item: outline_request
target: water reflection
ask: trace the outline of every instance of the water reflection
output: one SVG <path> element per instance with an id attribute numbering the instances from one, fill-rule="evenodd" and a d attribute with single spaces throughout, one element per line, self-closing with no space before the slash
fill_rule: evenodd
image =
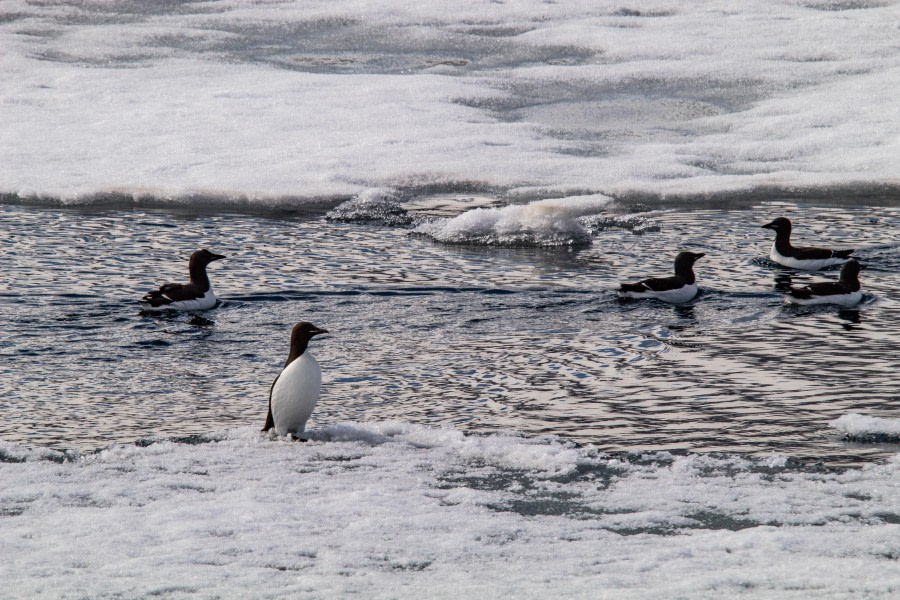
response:
<path id="1" fill-rule="evenodd" d="M 192 327 L 199 328 L 209 328 L 215 325 L 214 321 L 204 316 L 197 314 L 191 314 L 188 322 Z"/>
<path id="2" fill-rule="evenodd" d="M 776 270 L 773 272 L 774 278 L 774 290 L 782 292 L 789 292 L 792 286 L 792 274 L 790 271 L 782 270 Z"/>
<path id="3" fill-rule="evenodd" d="M 695 308 L 693 304 L 688 304 L 684 305 L 679 305 L 673 306 L 672 310 L 675 315 L 683 321 L 669 326 L 673 329 L 685 329 L 693 326 L 697 324 L 697 321 L 695 312 Z M 689 323 L 684 323 L 685 320 Z"/>
<path id="4" fill-rule="evenodd" d="M 862 323 L 859 310 L 857 309 L 840 309 L 837 314 L 842 319 L 847 322 L 841 325 L 847 330 L 857 329 L 856 326 Z"/>

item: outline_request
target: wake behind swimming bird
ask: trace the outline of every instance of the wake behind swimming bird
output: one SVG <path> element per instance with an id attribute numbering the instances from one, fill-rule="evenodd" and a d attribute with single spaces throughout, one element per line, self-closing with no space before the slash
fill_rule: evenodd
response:
<path id="1" fill-rule="evenodd" d="M 698 289 L 693 268 L 694 263 L 706 254 L 685 251 L 678 254 L 675 259 L 674 267 L 675 275 L 670 277 L 660 278 L 649 278 L 633 284 L 622 283 L 618 292 L 619 297 L 637 299 L 652 298 L 671 303 L 681 303 L 690 301 L 697 295 Z"/>
<path id="2" fill-rule="evenodd" d="M 866 267 L 851 259 L 843 265 L 840 274 L 840 279 L 836 282 L 824 282 L 814 283 L 801 288 L 791 288 L 785 298 L 786 303 L 801 305 L 836 304 L 843 306 L 854 306 L 860 302 L 862 298 L 861 286 L 858 276 L 860 271 Z"/>
<path id="3" fill-rule="evenodd" d="M 326 329 L 321 329 L 308 322 L 299 322 L 293 327 L 291 335 L 290 352 L 283 369 L 270 388 L 269 407 L 263 431 L 267 432 L 274 428 L 279 436 L 291 434 L 299 438 L 304 431 L 306 424 L 314 409 L 320 396 L 321 388 L 321 370 L 317 361 L 307 349 L 310 340 L 317 335 L 328 333 Z"/>
<path id="4" fill-rule="evenodd" d="M 854 251 L 853 249 L 841 250 L 836 250 L 814 247 L 795 247 L 791 245 L 790 238 L 792 227 L 791 220 L 780 216 L 761 228 L 773 229 L 777 234 L 770 253 L 770 258 L 775 262 L 787 267 L 805 270 L 818 270 L 831 266 L 844 264 Z"/>
<path id="5" fill-rule="evenodd" d="M 171 310 L 194 311 L 209 310 L 216 305 L 217 299 L 213 291 L 206 270 L 207 266 L 212 262 L 226 257 L 222 255 L 215 254 L 206 249 L 202 249 L 193 253 L 189 260 L 189 266 L 190 282 L 186 284 L 166 283 L 157 290 L 149 292 L 143 296 L 140 302 L 142 309 L 148 311 Z"/>

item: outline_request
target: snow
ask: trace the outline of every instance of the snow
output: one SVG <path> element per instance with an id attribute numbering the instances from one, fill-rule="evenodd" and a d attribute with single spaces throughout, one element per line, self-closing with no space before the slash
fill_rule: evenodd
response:
<path id="1" fill-rule="evenodd" d="M 436 2 L 204 2 L 181 5 L 94 1 L 66 5 L 6 0 L 0 4 L 0 107 L 0 191 L 6 201 L 51 202 L 200 203 L 260 207 L 340 201 L 371 187 L 405 190 L 478 189 L 525 199 L 591 193 L 664 197 L 808 190 L 841 193 L 897 187 L 900 155 L 900 57 L 896 45 L 899 3 L 862 2 L 842 7 L 810 2 L 716 1 L 693 4 L 634 2 Z"/>
<path id="2" fill-rule="evenodd" d="M 770 598 L 894 597 L 900 587 L 900 476 L 900 457 L 856 469 L 828 472 L 791 467 L 780 455 L 758 459 L 705 455 L 610 456 L 552 438 L 533 438 L 507 434 L 468 437 L 453 429 L 389 422 L 339 424 L 312 430 L 310 443 L 291 443 L 245 428 L 222 431 L 196 444 L 165 441 L 136 446 L 115 445 L 98 452 L 66 457 L 4 443 L 0 449 L 0 542 L 7 558 L 0 567 L 5 593 L 15 596 L 91 597 L 121 595 L 301 597 L 450 597 L 695 598 L 749 595 Z"/>
<path id="3" fill-rule="evenodd" d="M 863 441 L 900 442 L 900 419 L 893 419 L 869 416 L 856 413 L 851 413 L 829 422 L 830 426 L 844 433 L 848 439 Z"/>
<path id="4" fill-rule="evenodd" d="M 591 235 L 588 229 L 576 219 L 580 217 L 595 215 L 601 212 L 612 202 L 612 198 L 599 195 L 577 196 L 536 201 L 523 205 L 512 205 L 500 208 L 477 208 L 452 218 L 437 219 L 420 224 L 414 231 L 442 242 L 515 246 L 564 246 L 590 243 Z"/>

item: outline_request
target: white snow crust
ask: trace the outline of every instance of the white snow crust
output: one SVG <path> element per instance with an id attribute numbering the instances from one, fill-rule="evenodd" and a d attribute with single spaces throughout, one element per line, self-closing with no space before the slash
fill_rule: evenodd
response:
<path id="1" fill-rule="evenodd" d="M 311 430 L 312 442 L 292 443 L 245 428 L 223 431 L 198 444 L 161 441 L 143 447 L 116 445 L 96 453 L 70 455 L 0 443 L 0 536 L 2 593 L 15 597 L 283 597 L 458 598 L 462 597 L 671 598 L 763 597 L 768 598 L 893 598 L 900 589 L 900 459 L 834 472 L 790 468 L 784 457 L 753 459 L 725 456 L 653 454 L 640 457 L 608 456 L 554 439 L 509 435 L 465 436 L 455 429 L 388 423 L 347 423 Z"/>

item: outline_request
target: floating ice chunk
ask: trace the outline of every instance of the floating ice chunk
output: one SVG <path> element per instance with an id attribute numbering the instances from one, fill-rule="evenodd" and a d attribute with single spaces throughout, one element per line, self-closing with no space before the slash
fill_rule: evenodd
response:
<path id="1" fill-rule="evenodd" d="M 868 416 L 855 413 L 850 413 L 830 422 L 830 426 L 843 432 L 846 439 L 859 442 L 892 443 L 900 443 L 900 419 L 891 419 Z"/>
<path id="2" fill-rule="evenodd" d="M 48 448 L 27 448 L 11 442 L 0 441 L 0 464 L 5 463 L 19 463 L 33 461 L 47 461 L 60 463 L 72 460 L 79 456 L 78 451 L 61 451 Z"/>
<path id="3" fill-rule="evenodd" d="M 581 222 L 591 234 L 596 234 L 609 229 L 626 229 L 637 235 L 652 232 L 660 231 L 660 226 L 656 221 L 649 217 L 638 215 L 615 215 L 613 216 L 598 216 L 583 218 Z"/>
<path id="4" fill-rule="evenodd" d="M 366 189 L 353 199 L 341 204 L 326 215 L 326 219 L 333 221 L 374 223 L 391 226 L 406 226 L 411 224 L 413 220 L 406 210 L 401 206 L 399 197 L 393 190 L 378 188 Z"/>
<path id="5" fill-rule="evenodd" d="M 607 196 L 596 194 L 592 195 L 535 201 L 525 205 L 513 205 L 500 208 L 481 208 L 472 210 L 450 219 L 439 219 L 420 224 L 414 231 L 445 243 L 509 246 L 531 246 L 546 247 L 588 245 L 592 239 L 590 233 L 577 218 L 600 213 L 613 200 Z"/>

